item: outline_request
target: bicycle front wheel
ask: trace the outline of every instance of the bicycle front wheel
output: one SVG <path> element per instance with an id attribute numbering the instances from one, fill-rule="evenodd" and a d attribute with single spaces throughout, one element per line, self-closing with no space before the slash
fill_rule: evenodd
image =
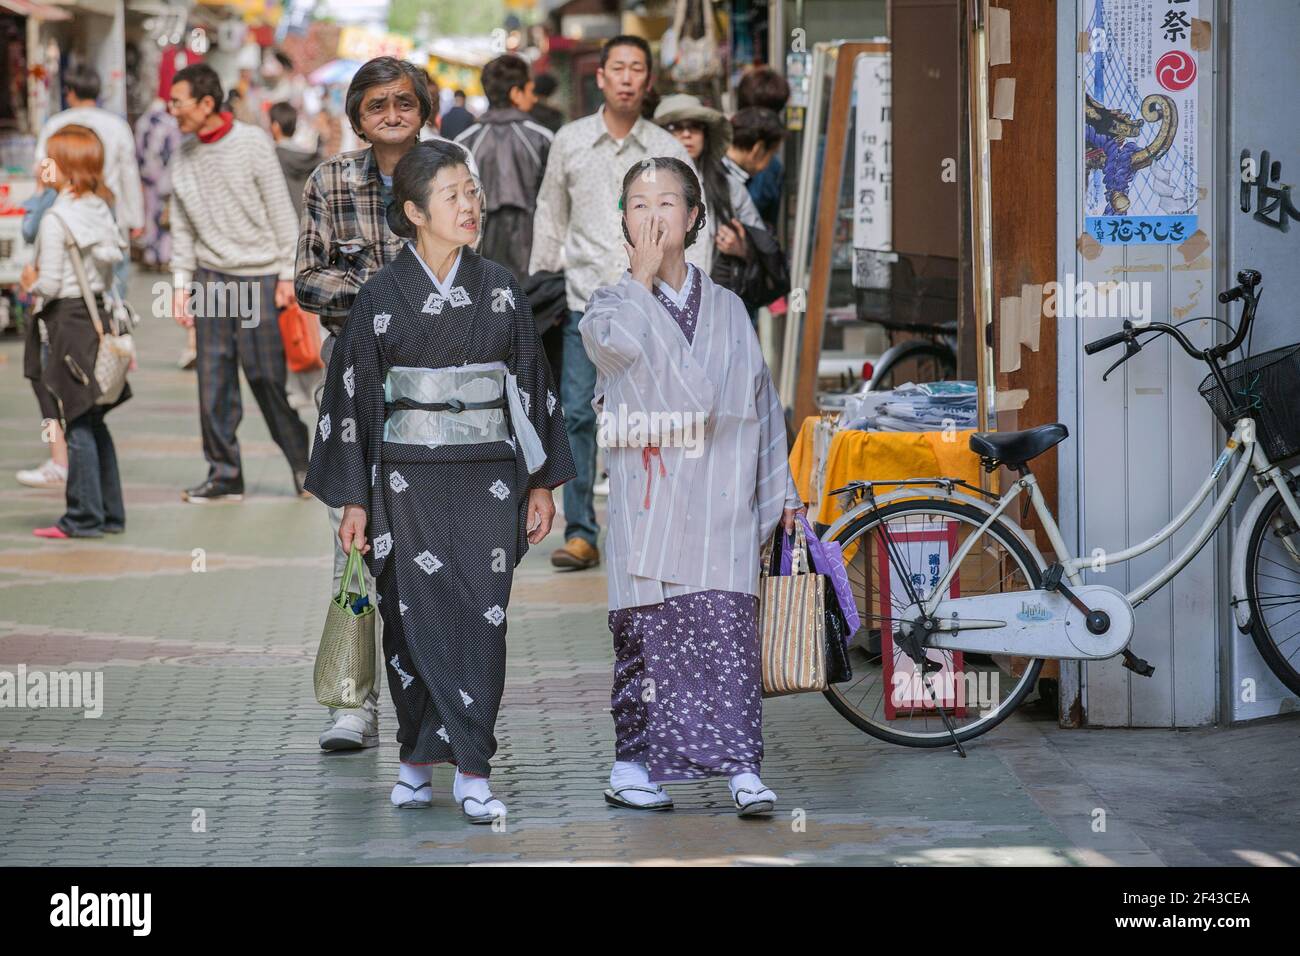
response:
<path id="1" fill-rule="evenodd" d="M 1249 535 L 1246 561 L 1247 596 L 1252 618 L 1251 634 L 1261 657 L 1282 683 L 1293 693 L 1300 695 L 1300 530 L 1280 494 L 1272 490 L 1273 500 L 1265 505 Z"/>
<path id="2" fill-rule="evenodd" d="M 953 740 L 934 704 L 943 704 L 959 740 L 966 741 L 991 729 L 1007 717 L 1034 688 L 1044 660 L 994 656 L 931 648 L 926 655 L 944 668 L 926 681 L 915 674 L 912 659 L 902 652 L 896 639 L 900 613 L 910 602 L 902 579 L 908 578 L 923 599 L 946 571 L 948 560 L 973 534 L 979 536 L 953 579 L 949 595 L 961 597 L 1035 589 L 1041 585 L 1041 570 L 1029 550 L 1001 520 L 979 531 L 988 514 L 972 506 L 944 499 L 910 499 L 867 510 L 835 535 L 842 548 L 846 570 L 862 624 L 851 640 L 852 679 L 832 686 L 824 693 L 834 708 L 858 728 L 886 742 L 921 748 L 943 747 Z"/>

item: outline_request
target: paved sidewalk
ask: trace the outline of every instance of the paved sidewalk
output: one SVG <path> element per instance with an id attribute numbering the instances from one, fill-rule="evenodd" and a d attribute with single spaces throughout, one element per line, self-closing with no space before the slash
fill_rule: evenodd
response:
<path id="1" fill-rule="evenodd" d="M 0 708 L 0 864 L 114 864 L 708 863 L 1300 865 L 1300 720 L 1293 717 L 1226 731 L 1061 731 L 1051 719 L 1025 711 L 968 747 L 969 757 L 892 747 L 857 732 L 818 696 L 778 699 L 766 705 L 764 779 L 780 794 L 778 813 L 767 821 L 741 821 L 732 814 L 724 780 L 672 787 L 676 811 L 649 815 L 606 808 L 602 798 L 614 741 L 608 709 L 612 663 L 602 571 L 555 574 L 546 560 L 559 535 L 532 549 L 518 571 L 510 609 L 509 664 L 493 783 L 512 811 L 505 832 L 465 825 L 451 799 L 449 769 L 435 770 L 435 805 L 428 811 L 397 811 L 387 801 L 398 763 L 391 703 L 382 691 L 381 747 L 359 753 L 323 754 L 315 744 L 325 713 L 312 698 L 311 665 L 329 595 L 330 533 L 323 505 L 294 498 L 291 477 L 246 390 L 242 441 L 248 493 L 243 504 L 200 507 L 182 503 L 179 490 L 203 478 L 194 375 L 174 367 L 184 337 L 170 321 L 148 318 L 138 333 L 144 357 L 132 380 L 136 398 L 110 416 L 127 489 L 126 535 L 81 543 L 36 541 L 29 530 L 58 518 L 62 496 L 17 486 L 11 473 L 43 459 L 35 401 L 21 373 L 21 341 L 0 337 L 0 669 L 102 671 L 106 698 L 99 720 L 71 710 Z M 132 291 L 146 314 L 153 275 L 144 275 Z"/>

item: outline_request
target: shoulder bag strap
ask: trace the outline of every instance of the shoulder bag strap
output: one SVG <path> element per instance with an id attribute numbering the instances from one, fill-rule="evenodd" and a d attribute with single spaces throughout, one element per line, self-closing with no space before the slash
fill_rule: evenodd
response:
<path id="1" fill-rule="evenodd" d="M 67 224 L 58 213 L 51 210 L 47 213 L 54 217 L 62 226 L 65 236 L 65 246 L 71 259 L 84 302 L 88 310 L 98 336 L 102 340 L 105 336 L 98 310 L 97 304 L 91 291 L 80 251 Z"/>

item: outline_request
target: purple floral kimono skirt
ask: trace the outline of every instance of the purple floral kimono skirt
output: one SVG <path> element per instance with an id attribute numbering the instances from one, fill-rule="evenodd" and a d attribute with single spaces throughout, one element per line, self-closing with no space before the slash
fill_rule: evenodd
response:
<path id="1" fill-rule="evenodd" d="M 616 760 L 647 764 L 652 781 L 669 782 L 758 771 L 763 755 L 760 656 L 756 596 L 716 589 L 673 596 L 658 604 L 619 609 L 608 613 L 616 657 L 611 707 L 616 730 Z"/>

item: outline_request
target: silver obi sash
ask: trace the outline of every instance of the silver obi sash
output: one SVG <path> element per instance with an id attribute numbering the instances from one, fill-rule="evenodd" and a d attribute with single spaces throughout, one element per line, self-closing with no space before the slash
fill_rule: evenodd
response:
<path id="1" fill-rule="evenodd" d="M 503 361 L 437 368 L 392 367 L 387 374 L 384 388 L 386 411 L 383 441 L 430 446 L 504 441 L 512 443 L 511 424 L 522 447 L 530 474 L 541 468 L 546 456 L 530 420 L 525 412 L 515 379 Z M 396 407 L 399 403 L 452 406 L 438 410 Z M 505 414 L 506 406 L 512 411 L 509 420 Z"/>

